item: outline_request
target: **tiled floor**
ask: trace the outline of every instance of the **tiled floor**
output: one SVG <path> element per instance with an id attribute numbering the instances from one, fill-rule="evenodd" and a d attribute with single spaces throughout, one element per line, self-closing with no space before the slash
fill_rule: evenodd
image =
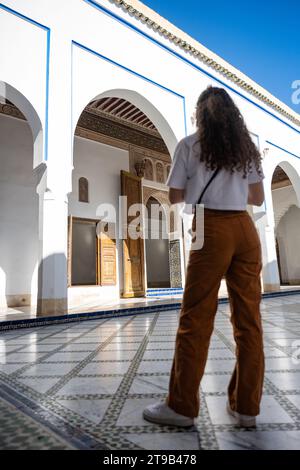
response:
<path id="1" fill-rule="evenodd" d="M 235 449 L 300 449 L 300 296 L 295 295 L 262 300 L 262 309 L 265 337 L 266 373 L 261 412 L 256 430 L 237 429 L 225 411 L 226 389 L 234 363 L 234 345 L 228 313 L 229 306 L 220 304 L 206 369 L 201 385 L 201 411 L 195 427 L 187 429 L 155 425 L 143 420 L 142 411 L 145 406 L 165 397 L 167 392 L 179 311 L 170 311 L 124 317 L 9 331 L 0 335 L 0 449 L 150 449 L 154 450 Z"/>

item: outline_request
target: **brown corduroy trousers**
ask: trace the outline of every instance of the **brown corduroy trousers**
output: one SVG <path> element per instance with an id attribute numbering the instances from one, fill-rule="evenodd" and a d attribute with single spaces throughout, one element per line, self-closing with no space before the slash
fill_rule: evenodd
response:
<path id="1" fill-rule="evenodd" d="M 190 251 L 185 288 L 176 339 L 175 352 L 171 372 L 167 404 L 176 412 L 189 417 L 197 417 L 199 412 L 199 388 L 206 364 L 210 340 L 214 325 L 214 320 L 218 303 L 218 293 L 222 277 L 225 276 L 229 296 L 233 329 L 236 346 L 236 364 L 228 388 L 229 403 L 232 409 L 242 414 L 253 416 L 258 416 L 263 385 L 264 369 L 263 338 L 260 312 L 261 290 L 260 274 L 262 266 L 260 241 L 254 223 L 247 211 L 223 211 L 204 209 L 204 243 L 202 249 Z"/>

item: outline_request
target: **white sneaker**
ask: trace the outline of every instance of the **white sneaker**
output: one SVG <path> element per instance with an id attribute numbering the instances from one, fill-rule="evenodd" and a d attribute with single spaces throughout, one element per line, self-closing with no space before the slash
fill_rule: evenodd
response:
<path id="1" fill-rule="evenodd" d="M 164 402 L 160 402 L 147 406 L 143 412 L 143 416 L 145 420 L 158 424 L 171 425 L 185 427 L 189 427 L 194 425 L 194 419 L 177 413 L 173 410 Z"/>
<path id="2" fill-rule="evenodd" d="M 235 418 L 236 422 L 236 424 L 242 427 L 248 428 L 252 427 L 256 427 L 256 417 L 254 416 L 244 415 L 237 412 L 233 410 L 232 409 L 228 401 L 226 406 L 228 414 Z"/>

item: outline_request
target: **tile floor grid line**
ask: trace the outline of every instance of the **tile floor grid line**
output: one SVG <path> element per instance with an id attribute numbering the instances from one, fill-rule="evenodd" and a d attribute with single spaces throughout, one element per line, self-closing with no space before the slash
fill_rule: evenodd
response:
<path id="1" fill-rule="evenodd" d="M 155 434 L 160 434 L 164 433 L 173 435 L 178 434 L 184 434 L 188 433 L 193 434 L 198 434 L 194 427 L 188 428 L 182 428 L 174 426 L 168 425 L 163 426 L 152 423 L 144 426 L 130 425 L 122 425 L 121 428 L 123 433 L 129 433 L 127 434 L 135 433 L 143 431 L 148 433 Z"/>
<path id="2" fill-rule="evenodd" d="M 300 429 L 300 410 L 285 397 L 281 393 L 279 389 L 265 376 L 264 379 L 264 387 L 269 395 L 270 393 L 280 405 L 287 414 L 291 417 L 294 422 L 293 424 Z M 217 335 L 225 341 L 229 341 L 222 332 L 217 329 L 216 330 Z"/>
<path id="3" fill-rule="evenodd" d="M 97 348 L 81 361 L 68 373 L 61 378 L 62 379 L 47 391 L 48 395 L 53 395 L 61 388 L 70 380 L 92 360 L 92 358 L 96 357 L 100 351 L 102 351 L 105 347 L 107 345 L 111 343 L 111 339 L 115 337 L 118 331 L 122 330 L 134 320 L 134 317 L 130 317 L 128 321 L 123 325 L 120 326 L 119 329 L 112 333 L 107 339 L 100 343 L 99 347 Z"/>
<path id="4" fill-rule="evenodd" d="M 25 365 L 23 368 L 16 371 L 11 374 L 14 378 L 21 374 L 28 369 L 33 365 L 42 363 L 46 359 L 52 355 L 57 353 L 67 345 L 71 344 L 77 339 L 84 337 L 87 333 L 88 332 L 83 332 L 82 334 L 78 335 L 78 337 L 70 339 L 70 340 L 62 344 L 53 350 L 47 353 L 41 358 L 34 362 Z M 91 331 L 99 327 L 95 325 L 93 329 L 92 327 L 89 331 Z M 110 320 L 109 319 L 105 320 L 101 323 L 101 324 L 105 323 Z"/>
<path id="5" fill-rule="evenodd" d="M 54 415 L 64 420 L 73 427 L 81 429 L 90 436 L 89 439 L 94 439 L 95 437 L 93 430 L 94 423 L 88 419 L 73 413 L 58 402 L 56 398 L 62 399 L 60 396 L 52 398 L 51 396 L 47 396 L 35 391 L 28 387 L 20 385 L 17 381 L 3 374 L 2 380 L 10 384 L 16 390 L 20 389 L 19 393 L 23 393 L 26 400 L 30 400 L 30 394 L 32 399 L 44 406 Z M 105 444 L 99 442 L 98 448 L 95 443 L 89 448 L 98 449 L 96 448 L 104 449 L 108 449 L 112 448 L 108 445 L 109 439 L 107 438 Z M 104 394 L 99 395 L 99 399 L 112 398 L 112 394 Z M 100 435 L 102 440 L 103 429 L 101 430 Z M 95 399 L 94 394 L 89 398 Z M 99 439 L 99 431 L 97 434 Z M 136 449 L 140 447 L 132 447 Z M 1 372 L 0 374 L 0 380 L 1 378 Z"/>
<path id="6" fill-rule="evenodd" d="M 197 435 L 199 448 L 201 450 L 214 450 L 219 448 L 216 436 L 210 416 L 208 410 L 207 404 L 203 395 L 200 398 L 200 403 L 201 403 L 199 416 L 196 420 Z M 204 427 L 202 426 L 204 421 Z"/>
<path id="7" fill-rule="evenodd" d="M 263 342 L 270 346 L 271 346 L 276 349 L 277 349 L 286 355 L 287 355 L 292 358 L 292 354 L 289 353 L 285 347 L 278 345 L 275 341 L 270 338 L 266 337 L 264 337 Z M 228 347 L 231 349 L 231 344 L 230 347 L 228 342 Z M 263 323 L 266 321 L 263 317 Z M 223 317 L 225 314 L 222 313 Z M 223 333 L 222 336 L 223 338 Z M 263 329 L 264 331 L 264 328 Z"/>
<path id="8" fill-rule="evenodd" d="M 160 314 L 159 313 L 155 315 L 148 330 L 135 356 L 132 361 L 132 363 L 124 377 L 109 406 L 100 424 L 97 429 L 106 428 L 112 424 L 110 423 L 116 424 L 123 406 L 128 397 L 130 388 L 137 373 L 137 371 L 142 360 L 149 339 Z M 205 445 L 211 444 L 212 435 L 207 436 L 207 429 L 203 434 L 208 437 L 205 441 L 204 439 Z M 208 413 L 202 413 L 208 422 L 209 420 Z M 157 428 L 162 432 L 165 426 Z M 217 442 L 215 438 L 214 447 L 217 447 Z M 166 397 L 166 393 L 162 396 Z M 198 443 L 201 444 L 202 440 Z M 199 433 L 197 435 L 199 439 Z"/>
<path id="9" fill-rule="evenodd" d="M 264 382 L 266 390 L 272 394 L 280 405 L 287 413 L 293 420 L 295 425 L 297 425 L 299 430 L 300 430 L 300 411 L 286 396 L 281 394 L 281 392 L 278 387 L 277 388 L 275 384 L 271 383 L 273 382 L 267 377 L 266 376 Z M 299 394 L 300 396 L 300 392 L 299 390 Z"/>
<path id="10" fill-rule="evenodd" d="M 266 337 L 264 339 L 264 343 L 265 343 L 270 346 L 277 349 L 278 350 L 282 352 L 286 355 L 290 357 L 292 357 L 292 353 L 289 352 L 287 347 L 283 346 L 280 345 L 270 338 Z"/>
<path id="11" fill-rule="evenodd" d="M 255 428 L 239 428 L 233 424 L 214 424 L 215 432 L 223 432 L 228 431 L 242 433 L 255 433 L 267 431 L 300 431 L 300 426 L 295 423 L 258 423 Z"/>
<path id="12" fill-rule="evenodd" d="M 14 350 L 7 353 L 5 354 L 8 355 L 12 353 L 20 352 L 27 347 L 28 349 L 29 345 L 24 345 L 23 343 L 20 347 L 15 350 Z M 52 333 L 51 335 L 51 333 L 45 337 L 40 339 L 41 340 L 37 340 L 34 344 L 41 344 L 41 341 L 45 341 L 43 340 L 46 339 L 50 338 L 56 334 L 56 332 Z M 33 332 L 28 332 L 21 335 L 22 338 L 26 336 L 27 335 L 31 335 L 35 333 Z M 63 331 L 68 329 L 69 327 L 70 326 L 65 326 L 67 327 L 63 328 Z M 0 333 L 0 340 L 1 338 L 1 331 Z M 15 338 L 10 338 L 13 339 Z M 10 341 L 9 339 L 8 341 Z"/>
<path id="13" fill-rule="evenodd" d="M 125 400 L 122 401 L 118 398 L 123 394 L 127 396 L 141 361 L 148 342 L 147 341 L 153 330 L 158 319 L 160 314 L 155 314 L 140 346 L 136 353 L 134 358 L 131 363 L 126 374 L 124 376 L 123 380 L 120 384 L 116 392 L 115 396 L 105 414 L 101 423 L 102 427 L 106 425 L 111 426 L 111 422 L 115 426 L 123 406 Z"/>

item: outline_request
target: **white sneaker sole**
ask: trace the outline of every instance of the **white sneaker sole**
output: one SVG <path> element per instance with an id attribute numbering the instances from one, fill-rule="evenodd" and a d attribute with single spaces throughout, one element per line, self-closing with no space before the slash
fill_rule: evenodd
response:
<path id="1" fill-rule="evenodd" d="M 192 418 L 190 419 L 187 418 L 186 421 L 181 421 L 171 418 L 166 418 L 155 416 L 154 416 L 146 411 L 144 411 L 143 414 L 143 418 L 148 421 L 157 424 L 174 426 L 183 427 L 190 427 L 194 425 L 194 421 Z"/>
<path id="2" fill-rule="evenodd" d="M 237 425 L 241 427 L 248 428 L 252 428 L 256 427 L 256 418 L 255 416 L 251 417 L 253 416 L 246 417 L 238 413 L 231 409 L 229 402 L 227 402 L 226 408 L 229 415 L 233 417 L 235 420 Z"/>

